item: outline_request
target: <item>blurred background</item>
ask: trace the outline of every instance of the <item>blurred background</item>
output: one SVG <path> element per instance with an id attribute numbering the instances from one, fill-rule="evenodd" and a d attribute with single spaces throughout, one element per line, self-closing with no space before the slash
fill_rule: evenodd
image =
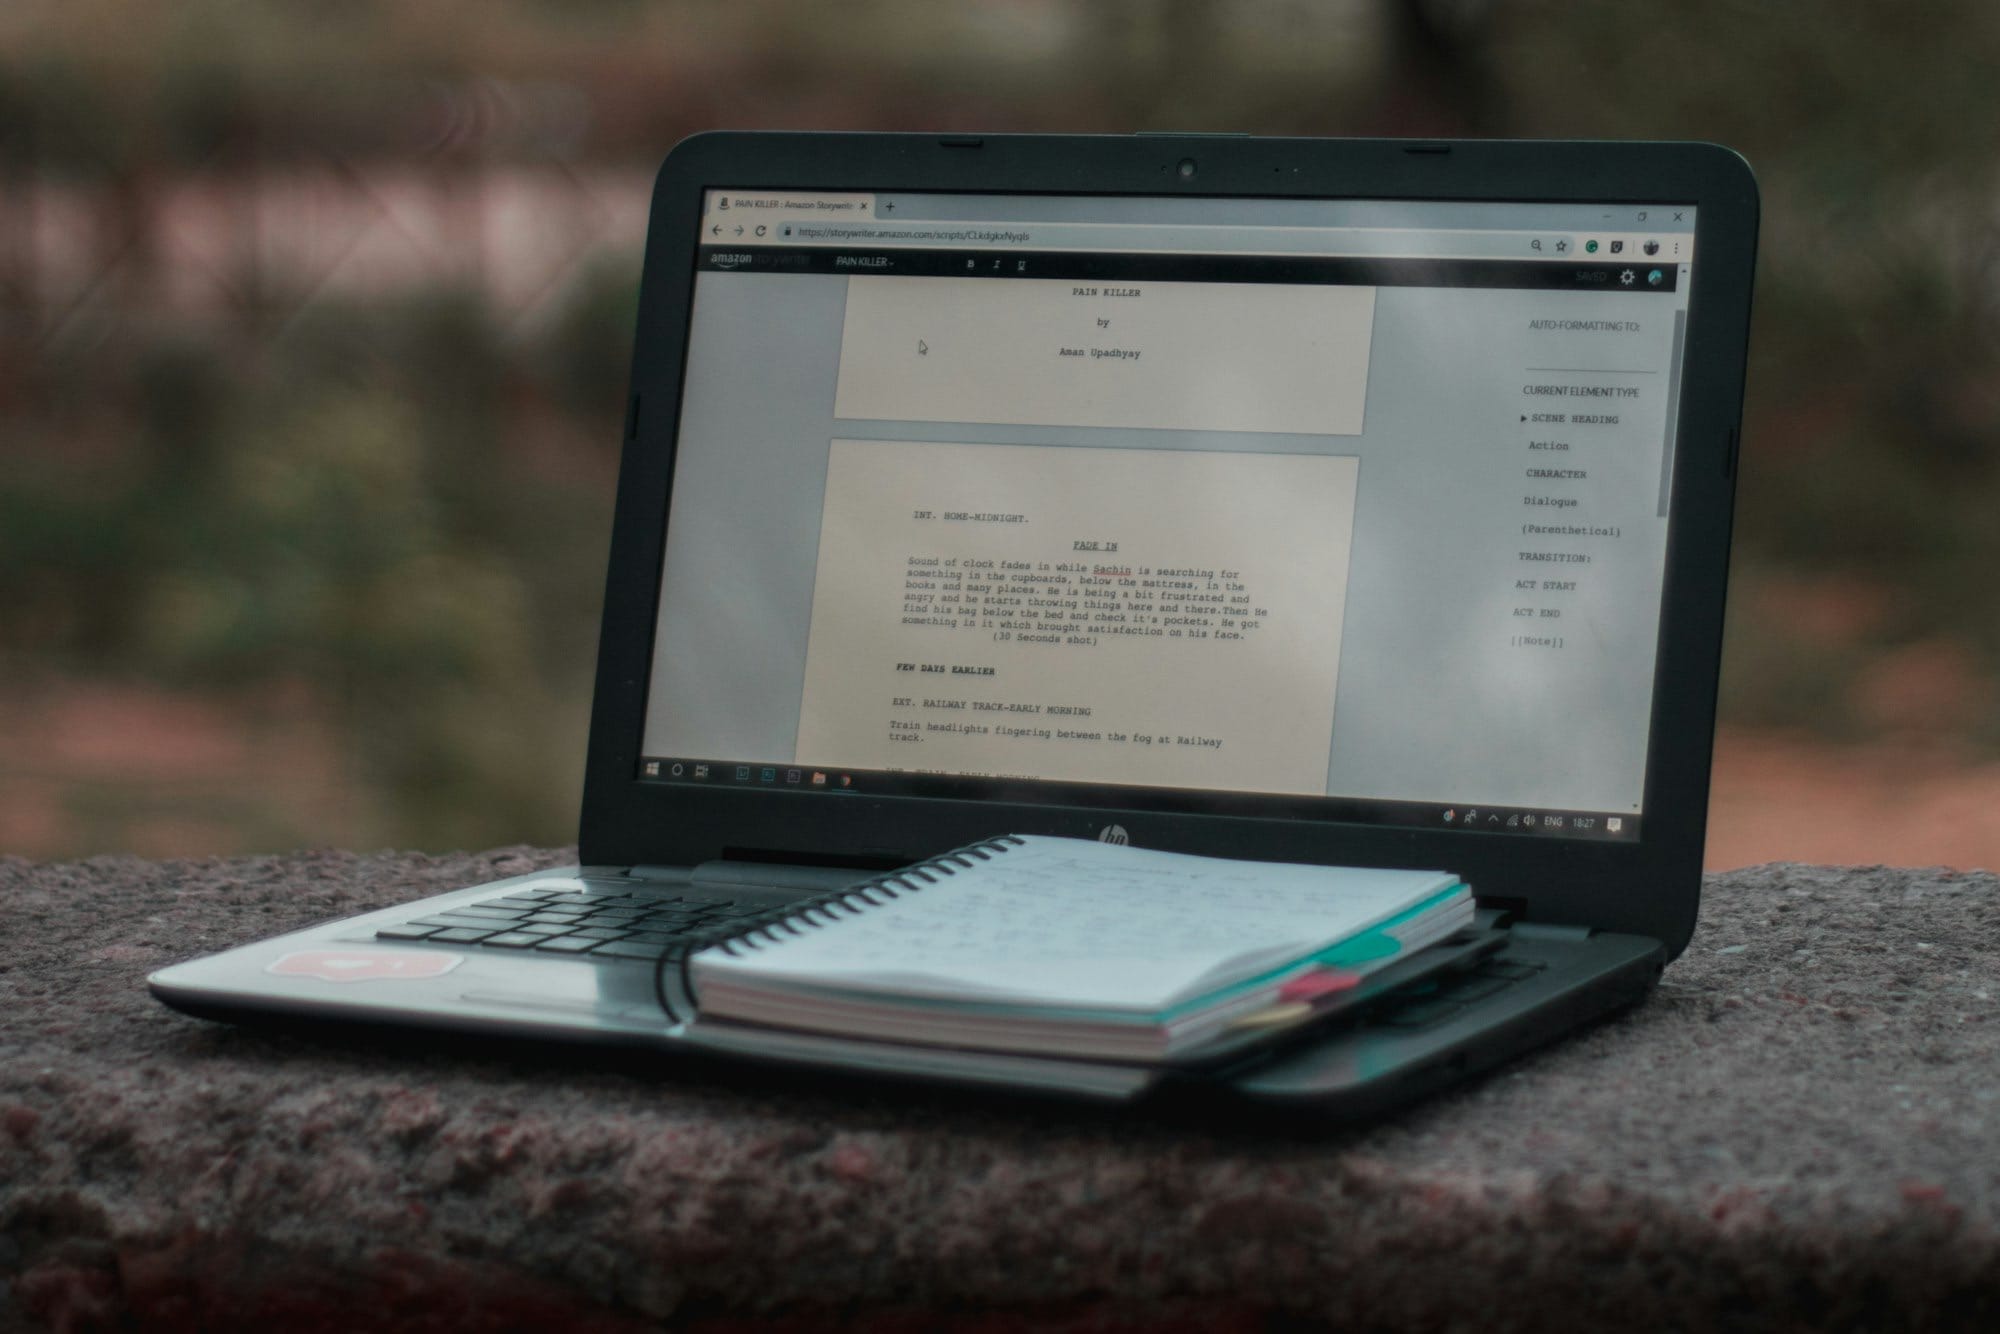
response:
<path id="1" fill-rule="evenodd" d="M 1060 0 L 639 3 L 635 0 L 10 0 L 0 8 L 0 855 L 209 855 L 318 846 L 442 849 L 572 841 L 648 180 L 664 151 L 687 133 L 717 127 L 1700 138 L 1738 147 L 1759 170 L 1765 205 L 1709 860 L 2000 865 L 2000 155 L 2000 8 L 1988 0 L 1539 2 L 1532 0 Z"/>

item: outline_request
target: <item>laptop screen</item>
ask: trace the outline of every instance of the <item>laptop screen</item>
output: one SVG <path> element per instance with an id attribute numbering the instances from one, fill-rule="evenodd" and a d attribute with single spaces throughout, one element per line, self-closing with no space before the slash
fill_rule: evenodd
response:
<path id="1" fill-rule="evenodd" d="M 1689 206 L 789 192 L 758 189 L 705 195 L 639 780 L 820 794 L 965 798 L 1262 815 L 1619 842 L 1640 837 L 1694 223 Z"/>

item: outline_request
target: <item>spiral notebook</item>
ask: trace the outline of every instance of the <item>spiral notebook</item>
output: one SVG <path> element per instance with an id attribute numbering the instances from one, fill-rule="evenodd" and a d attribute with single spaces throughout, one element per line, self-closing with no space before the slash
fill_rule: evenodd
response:
<path id="1" fill-rule="evenodd" d="M 1472 892 L 1452 873 L 1261 863 L 1177 854 L 1054 837 L 1010 836 L 978 843 L 693 944 L 682 957 L 685 990 L 701 1023 L 849 1040 L 1077 1060 L 1169 1065 L 1273 1035 L 1319 1015 L 1362 978 L 1453 933 L 1472 921 Z"/>

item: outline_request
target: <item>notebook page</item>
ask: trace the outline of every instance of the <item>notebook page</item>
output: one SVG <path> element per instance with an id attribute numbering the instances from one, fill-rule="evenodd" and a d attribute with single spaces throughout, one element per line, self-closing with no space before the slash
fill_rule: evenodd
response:
<path id="1" fill-rule="evenodd" d="M 738 956 L 708 949 L 694 958 L 696 982 L 707 976 L 862 989 L 919 997 L 1155 1010 L 1265 970 L 1361 931 L 1457 883 L 1450 873 L 1256 863 L 1182 855 L 1078 840 L 1030 836 L 1018 847 L 884 904 L 852 914 Z"/>

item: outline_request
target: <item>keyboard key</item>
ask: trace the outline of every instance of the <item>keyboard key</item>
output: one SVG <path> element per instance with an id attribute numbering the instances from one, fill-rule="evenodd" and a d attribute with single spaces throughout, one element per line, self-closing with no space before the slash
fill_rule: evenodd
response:
<path id="1" fill-rule="evenodd" d="M 665 943 L 641 943 L 629 940 L 604 942 L 591 952 L 591 957 L 608 957 L 653 960 L 660 958 L 666 953 L 667 947 Z"/>
<path id="2" fill-rule="evenodd" d="M 645 917 L 650 920 L 694 921 L 704 919 L 710 915 L 706 910 L 682 908 L 677 904 L 663 907 L 653 908 L 645 913 Z"/>
<path id="3" fill-rule="evenodd" d="M 1444 986 L 1442 994 L 1451 999 L 1463 1002 L 1477 1000 L 1511 987 L 1518 980 L 1498 976 L 1480 975 L 1469 975 L 1460 980 L 1448 981 Z"/>
<path id="4" fill-rule="evenodd" d="M 1460 1002 L 1439 998 L 1435 998 L 1402 1005 L 1382 1015 L 1378 1022 L 1386 1026 L 1401 1028 L 1422 1028 L 1442 1021 L 1465 1008 Z"/>
<path id="5" fill-rule="evenodd" d="M 446 928 L 462 927 L 467 928 L 481 928 L 491 931 L 503 930 L 507 923 L 505 919 L 456 913 L 446 913 L 415 920 L 412 925 Z"/>
<path id="6" fill-rule="evenodd" d="M 479 943 L 487 947 L 521 949 L 531 948 L 541 943 L 543 937 L 521 932 L 506 932 L 488 937 Z"/>
<path id="7" fill-rule="evenodd" d="M 498 933 L 495 929 L 453 928 L 439 931 L 428 939 L 433 943 L 476 943 Z"/>
<path id="8" fill-rule="evenodd" d="M 577 937 L 601 940 L 615 940 L 622 939 L 631 933 L 624 930 L 594 925 L 576 929 L 572 934 Z"/>
<path id="9" fill-rule="evenodd" d="M 631 942 L 639 944 L 664 944 L 676 938 L 676 933 L 659 930 L 647 930 L 632 933 L 628 938 Z"/>
<path id="10" fill-rule="evenodd" d="M 515 932 L 544 937 L 569 934 L 570 924 L 534 922 L 532 921 L 513 928 Z"/>
<path id="11" fill-rule="evenodd" d="M 560 954 L 580 954 L 590 950 L 603 942 L 593 938 L 582 938 L 572 935 L 557 937 L 544 937 L 533 947 L 536 951 Z"/>
<path id="12" fill-rule="evenodd" d="M 412 923 L 382 927 L 376 933 L 376 938 L 394 940 L 414 940 L 426 938 L 441 928 L 433 926 L 425 926 Z"/>
<path id="13" fill-rule="evenodd" d="M 706 934 L 706 928 L 699 922 L 643 921 L 634 925 L 642 933 L 661 934 L 676 937 L 682 937 L 697 934 Z"/>

